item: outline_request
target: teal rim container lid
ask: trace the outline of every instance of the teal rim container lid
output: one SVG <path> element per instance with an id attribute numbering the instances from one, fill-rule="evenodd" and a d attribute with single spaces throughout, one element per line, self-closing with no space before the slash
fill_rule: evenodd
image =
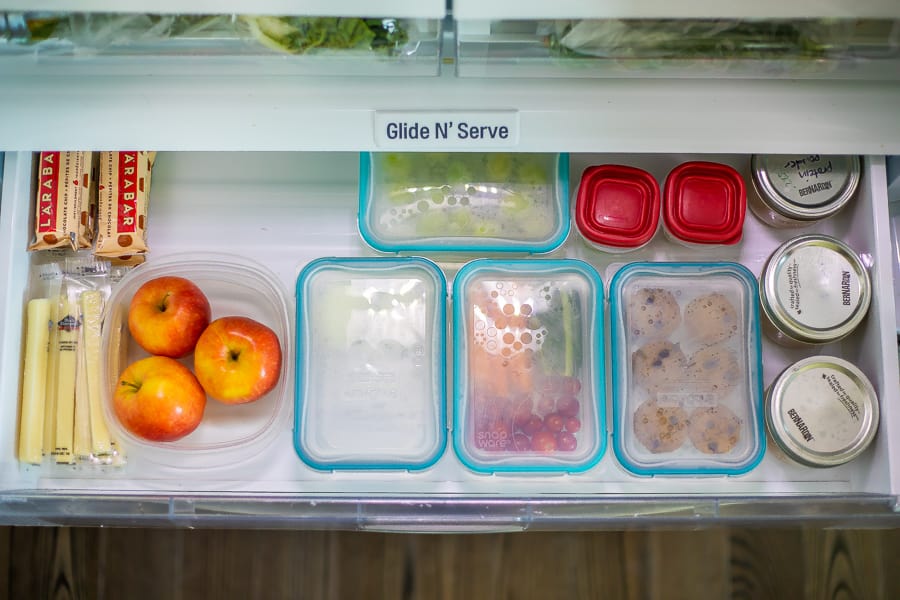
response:
<path id="1" fill-rule="evenodd" d="M 513 472 L 583 472 L 601 460 L 606 444 L 603 336 L 603 287 L 599 276 L 589 264 L 572 259 L 479 260 L 466 264 L 456 276 L 453 289 L 454 382 L 453 443 L 458 457 L 469 469 L 482 473 Z"/>
<path id="2" fill-rule="evenodd" d="M 638 475 L 740 475 L 753 469 L 762 458 L 766 447 L 763 423 L 763 397 L 757 285 L 752 273 L 738 263 L 631 263 L 619 270 L 611 280 L 610 291 L 613 415 L 613 444 L 616 457 L 627 470 Z"/>
<path id="3" fill-rule="evenodd" d="M 319 470 L 372 469 L 418 470 L 428 468 L 440 458 L 446 445 L 446 281 L 439 267 L 424 258 L 322 258 L 305 266 L 297 281 L 297 346 L 294 443 L 300 459 Z"/>
<path id="4" fill-rule="evenodd" d="M 361 236 L 372 248 L 383 252 L 478 253 L 545 253 L 554 250 L 566 240 L 570 228 L 568 154 L 484 153 L 395 153 L 364 153 L 360 155 L 359 202 L 358 225 Z"/>

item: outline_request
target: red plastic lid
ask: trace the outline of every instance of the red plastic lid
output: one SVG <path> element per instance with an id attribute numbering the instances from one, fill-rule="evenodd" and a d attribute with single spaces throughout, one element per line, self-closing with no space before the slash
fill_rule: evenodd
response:
<path id="1" fill-rule="evenodd" d="M 638 247 L 648 242 L 654 235 L 658 227 L 660 207 L 660 191 L 656 179 L 646 171 L 628 166 L 614 165 L 590 166 L 583 172 L 576 202 L 575 217 L 577 228 L 585 238 L 597 244 L 616 247 Z"/>
<path id="2" fill-rule="evenodd" d="M 666 179 L 663 215 L 665 225 L 669 232 L 683 241 L 702 244 L 735 244 L 741 240 L 746 208 L 746 196 L 743 178 L 734 168 L 723 164 L 697 161 L 684 163 L 672 170 Z"/>

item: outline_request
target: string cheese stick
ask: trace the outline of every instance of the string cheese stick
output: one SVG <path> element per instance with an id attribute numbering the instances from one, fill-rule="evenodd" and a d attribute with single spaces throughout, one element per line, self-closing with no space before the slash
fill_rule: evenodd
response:
<path id="1" fill-rule="evenodd" d="M 57 366 L 57 411 L 56 444 L 54 455 L 57 463 L 70 463 L 74 462 L 73 449 L 74 425 L 74 405 L 76 370 L 76 355 L 79 333 L 79 325 L 77 309 L 78 304 L 67 297 L 60 312 L 58 340 L 59 355 Z"/>
<path id="2" fill-rule="evenodd" d="M 26 333 L 24 361 L 19 444 L 19 459 L 24 462 L 40 464 L 42 457 L 42 444 L 48 349 L 51 300 L 44 298 L 29 300 L 26 310 Z"/>
<path id="3" fill-rule="evenodd" d="M 74 452 L 76 457 L 80 458 L 89 457 L 92 452 L 90 426 L 90 408 L 87 387 L 87 372 L 83 339 L 84 327 L 82 327 L 82 336 L 76 352 L 75 412 L 74 419 Z"/>
<path id="4" fill-rule="evenodd" d="M 101 292 L 94 290 L 82 292 L 81 301 L 83 318 L 87 388 L 90 406 L 90 414 L 91 436 L 94 453 L 100 455 L 110 454 L 112 450 L 109 433 L 102 410 L 100 383 L 101 378 L 100 373 L 101 364 L 100 359 L 102 299 Z"/>
<path id="5" fill-rule="evenodd" d="M 56 379 L 58 364 L 58 329 L 57 325 L 62 298 L 57 297 L 51 302 L 48 353 L 44 417 L 43 430 L 43 452 L 46 456 L 53 454 L 55 447 L 56 403 Z"/>

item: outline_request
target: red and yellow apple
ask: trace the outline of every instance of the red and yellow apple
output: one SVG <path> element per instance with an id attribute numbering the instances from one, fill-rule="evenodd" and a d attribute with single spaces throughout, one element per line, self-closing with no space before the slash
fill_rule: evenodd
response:
<path id="1" fill-rule="evenodd" d="M 131 363 L 122 373 L 117 382 L 113 398 L 113 407 L 118 420 L 126 430 L 145 440 L 167 442 L 178 440 L 194 431 L 201 422 L 206 404 L 206 395 L 193 373 L 186 367 L 174 359 L 160 356 L 153 356 Z"/>
<path id="2" fill-rule="evenodd" d="M 237 316 L 228 316 L 213 321 L 200 336 L 194 351 L 194 370 L 198 380 L 209 396 L 226 404 L 242 404 L 257 400 L 274 388 L 280 376 L 282 361 L 280 342 L 276 334 L 268 327 L 250 318 Z"/>
<path id="3" fill-rule="evenodd" d="M 132 338 L 145 350 L 151 354 L 176 358 L 184 357 L 192 351 L 199 337 L 209 324 L 211 317 L 210 303 L 200 288 L 188 279 L 172 276 L 162 276 L 148 281 L 139 288 L 132 298 L 128 313 L 128 325 Z"/>

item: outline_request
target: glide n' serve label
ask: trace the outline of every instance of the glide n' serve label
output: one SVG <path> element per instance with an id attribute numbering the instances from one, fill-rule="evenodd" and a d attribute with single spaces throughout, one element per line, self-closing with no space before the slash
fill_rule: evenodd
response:
<path id="1" fill-rule="evenodd" d="M 375 111 L 373 122 L 375 144 L 380 148 L 401 150 L 464 149 L 509 148 L 517 145 L 519 137 L 519 116 L 516 110 L 500 110 L 496 111 Z"/>

